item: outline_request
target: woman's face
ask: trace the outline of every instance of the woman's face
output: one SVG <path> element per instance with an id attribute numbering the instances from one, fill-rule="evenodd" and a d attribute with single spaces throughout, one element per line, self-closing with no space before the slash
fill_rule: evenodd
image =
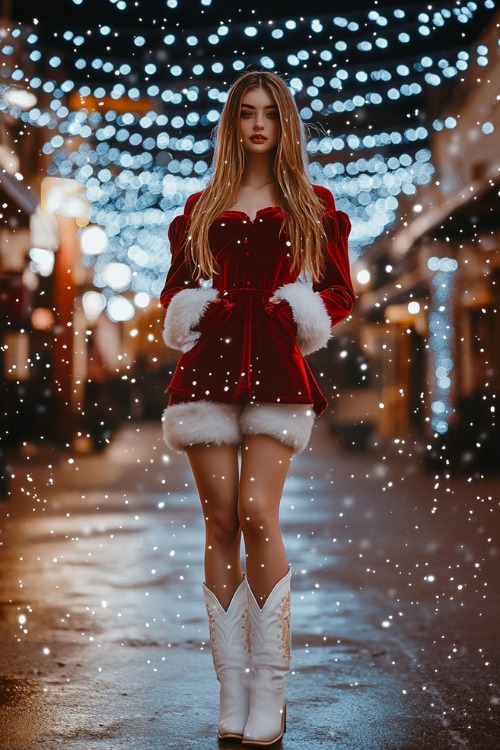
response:
<path id="1" fill-rule="evenodd" d="M 240 110 L 239 127 L 240 139 L 245 152 L 253 154 L 264 154 L 272 151 L 277 147 L 280 131 L 280 125 L 278 108 L 274 100 L 266 90 L 261 88 L 247 90 L 242 99 Z"/>

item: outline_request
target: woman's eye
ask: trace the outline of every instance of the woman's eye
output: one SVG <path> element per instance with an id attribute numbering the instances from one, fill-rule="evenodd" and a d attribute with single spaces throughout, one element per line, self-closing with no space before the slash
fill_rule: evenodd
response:
<path id="1" fill-rule="evenodd" d="M 242 111 L 241 113 L 241 117 L 243 118 L 247 118 L 252 116 L 252 113 L 248 111 Z"/>

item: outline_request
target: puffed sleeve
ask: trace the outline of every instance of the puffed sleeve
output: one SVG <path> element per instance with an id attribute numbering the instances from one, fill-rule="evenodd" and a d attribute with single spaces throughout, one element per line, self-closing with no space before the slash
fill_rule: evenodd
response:
<path id="1" fill-rule="evenodd" d="M 204 315 L 208 306 L 217 296 L 217 290 L 202 288 L 192 276 L 192 268 L 186 258 L 186 243 L 190 226 L 190 214 L 199 194 L 195 194 L 188 199 L 183 214 L 175 217 L 169 226 L 168 235 L 171 252 L 171 263 L 160 298 L 160 302 L 166 311 L 163 333 L 163 339 L 168 347 L 184 352 L 192 348 L 200 335 L 199 331 L 194 330 Z"/>
<path id="2" fill-rule="evenodd" d="M 336 210 L 333 196 L 328 189 L 318 186 L 313 186 L 316 194 L 325 207 L 323 222 L 326 239 L 324 250 L 325 256 L 324 270 L 321 279 L 311 285 L 301 280 L 281 287 L 273 294 L 276 299 L 285 300 L 290 304 L 297 327 L 297 344 L 302 354 L 306 355 L 326 346 L 331 336 L 331 328 L 343 320 L 352 312 L 355 297 L 351 281 L 348 251 L 348 238 L 351 227 L 351 223 L 346 213 Z"/>

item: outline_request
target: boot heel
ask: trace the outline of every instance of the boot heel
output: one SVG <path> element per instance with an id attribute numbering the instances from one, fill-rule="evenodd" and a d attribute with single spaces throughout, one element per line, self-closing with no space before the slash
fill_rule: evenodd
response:
<path id="1" fill-rule="evenodd" d="M 269 740 L 247 739 L 243 738 L 242 745 L 244 748 L 259 747 L 267 747 L 272 749 L 275 745 L 281 747 L 281 742 L 286 731 L 286 705 L 284 709 L 284 714 L 282 720 L 282 728 L 278 736 Z"/>

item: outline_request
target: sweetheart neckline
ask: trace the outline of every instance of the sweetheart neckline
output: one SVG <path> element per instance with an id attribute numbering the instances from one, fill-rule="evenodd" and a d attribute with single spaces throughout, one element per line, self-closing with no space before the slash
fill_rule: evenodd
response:
<path id="1" fill-rule="evenodd" d="M 274 210 L 283 211 L 283 208 L 279 206 L 268 206 L 258 209 L 253 220 L 247 212 L 237 209 L 229 209 L 223 212 L 220 216 L 230 213 L 239 214 L 245 216 L 253 225 L 258 217 L 260 213 L 267 211 Z"/>

